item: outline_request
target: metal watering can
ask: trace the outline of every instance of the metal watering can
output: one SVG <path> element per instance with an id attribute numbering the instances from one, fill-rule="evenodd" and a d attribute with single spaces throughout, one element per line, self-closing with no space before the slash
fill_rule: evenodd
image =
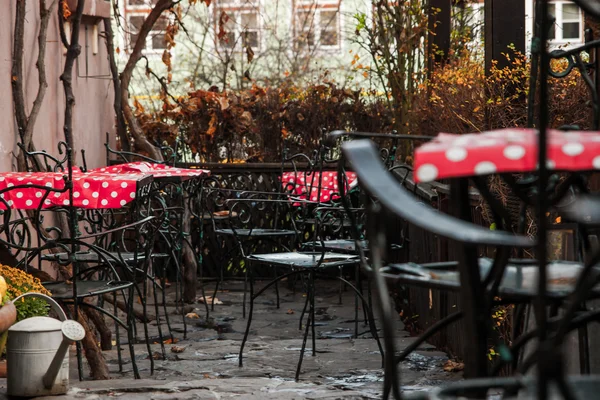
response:
<path id="1" fill-rule="evenodd" d="M 57 314 L 61 320 L 45 317 L 33 317 L 25 319 L 13 325 L 9 329 L 7 345 L 7 395 L 12 396 L 31 397 L 49 395 L 64 394 L 68 391 L 69 377 L 69 347 L 73 342 L 82 340 L 86 334 L 82 325 L 73 320 L 68 320 L 65 313 L 57 302 L 46 295 L 35 293 L 27 293 L 14 299 L 13 304 L 24 297 L 36 297 L 46 300 Z"/>

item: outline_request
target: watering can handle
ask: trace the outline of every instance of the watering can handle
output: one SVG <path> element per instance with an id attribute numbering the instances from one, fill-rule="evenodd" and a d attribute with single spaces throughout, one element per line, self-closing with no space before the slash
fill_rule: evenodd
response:
<path id="1" fill-rule="evenodd" d="M 64 311 L 60 305 L 53 299 L 51 297 L 44 294 L 31 292 L 32 293 L 25 293 L 15 298 L 12 302 L 15 303 L 20 299 L 26 297 L 34 297 L 42 299 L 47 301 L 51 305 L 52 309 L 56 312 L 58 316 L 61 321 L 66 321 L 67 317 Z"/>

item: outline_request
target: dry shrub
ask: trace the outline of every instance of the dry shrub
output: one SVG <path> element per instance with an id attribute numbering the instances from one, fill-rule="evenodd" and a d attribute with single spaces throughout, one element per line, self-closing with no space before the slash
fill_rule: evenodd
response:
<path id="1" fill-rule="evenodd" d="M 231 162 L 244 158 L 250 158 L 257 161 L 280 161 L 283 138 L 291 152 L 309 152 L 317 147 L 324 130 L 341 129 L 381 132 L 391 130 L 391 117 L 384 103 L 378 100 L 369 101 L 358 91 L 340 88 L 330 83 L 302 88 L 287 84 L 274 88 L 264 88 L 254 85 L 250 90 L 219 92 L 198 90 L 175 100 L 165 98 L 163 109 L 157 114 L 146 113 L 140 105 L 138 109 L 138 116 L 147 135 L 156 141 L 173 145 L 178 136 L 188 148 L 193 158 L 206 162 L 224 161 Z"/>
<path id="2" fill-rule="evenodd" d="M 394 125 L 394 115 L 387 100 L 374 91 L 354 90 L 338 87 L 330 82 L 304 87 L 286 82 L 278 87 L 260 87 L 255 85 L 248 90 L 223 92 L 198 90 L 176 99 L 163 95 L 163 107 L 157 114 L 148 113 L 136 102 L 137 113 L 146 134 L 157 142 L 174 146 L 178 138 L 185 146 L 188 160 L 198 160 L 202 162 L 230 162 L 247 160 L 273 162 L 281 161 L 282 138 L 291 152 L 309 152 L 317 148 L 324 130 L 340 129 L 389 133 Z M 510 61 L 510 67 L 498 68 L 495 64 L 487 77 L 482 64 L 472 57 L 459 57 L 433 72 L 428 80 L 418 86 L 416 97 L 407 122 L 409 134 L 433 136 L 440 132 L 461 134 L 510 127 L 525 127 L 527 123 L 527 103 L 530 65 L 526 57 L 517 53 Z M 585 129 L 590 127 L 589 93 L 577 71 L 561 79 L 551 78 L 549 83 L 550 101 L 550 123 L 552 127 L 576 124 Z M 566 67 L 565 61 L 557 60 L 552 63 L 556 71 Z"/>
<path id="3" fill-rule="evenodd" d="M 459 58 L 434 72 L 429 81 L 422 85 L 417 105 L 413 110 L 414 132 L 425 135 L 434 135 L 440 132 L 455 133 L 469 133 L 502 128 L 527 126 L 527 99 L 529 91 L 529 77 L 530 67 L 528 59 L 523 55 L 517 53 L 510 61 L 510 65 L 500 69 L 495 62 L 490 72 L 486 77 L 483 66 L 472 58 L 466 57 Z M 584 83 L 576 70 L 564 78 L 549 78 L 549 101 L 550 127 L 558 128 L 564 125 L 579 125 L 583 130 L 590 127 L 590 109 L 588 102 L 590 98 Z M 565 68 L 565 60 L 554 60 L 553 69 L 557 71 Z"/>

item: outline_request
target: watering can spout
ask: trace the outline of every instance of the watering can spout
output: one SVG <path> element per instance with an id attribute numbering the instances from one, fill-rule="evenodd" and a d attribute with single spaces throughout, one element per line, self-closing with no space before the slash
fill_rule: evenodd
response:
<path id="1" fill-rule="evenodd" d="M 85 335 L 85 331 L 82 325 L 73 320 L 67 320 L 62 323 L 61 329 L 63 335 L 63 339 L 48 369 L 43 378 L 43 384 L 48 389 L 52 388 L 58 375 L 64 361 L 70 345 L 74 342 L 82 340 Z"/>

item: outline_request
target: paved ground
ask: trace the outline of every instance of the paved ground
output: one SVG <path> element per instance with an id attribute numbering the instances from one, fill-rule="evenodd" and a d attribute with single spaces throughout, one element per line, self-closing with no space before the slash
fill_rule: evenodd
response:
<path id="1" fill-rule="evenodd" d="M 114 380 L 98 382 L 72 380 L 72 389 L 65 398 L 74 399 L 137 398 L 220 399 L 361 399 L 381 398 L 382 381 L 381 357 L 375 340 L 366 332 L 356 339 L 352 338 L 354 327 L 354 297 L 350 291 L 344 292 L 342 305 L 338 301 L 338 284 L 334 281 L 319 281 L 317 289 L 317 327 L 316 356 L 312 357 L 312 345 L 309 337 L 299 383 L 293 380 L 302 343 L 302 334 L 298 325 L 305 297 L 301 292 L 293 293 L 286 284 L 280 287 L 281 301 L 280 309 L 276 307 L 274 290 L 269 290 L 257 300 L 249 339 L 244 356 L 244 367 L 238 367 L 238 353 L 246 322 L 242 315 L 243 284 L 236 282 L 227 282 L 217 297 L 222 304 L 216 305 L 207 322 L 203 304 L 199 303 L 186 307 L 187 338 L 183 339 L 183 319 L 172 306 L 168 308 L 172 328 L 177 339 L 177 344 L 166 344 L 167 358 L 162 360 L 159 343 L 151 345 L 155 357 L 155 372 L 151 375 L 148 353 L 145 344 L 136 344 L 136 357 L 143 380 L 132 380 L 131 364 L 127 362 L 120 373 L 116 357 L 116 350 L 105 352 Z M 401 380 L 405 391 L 424 390 L 460 379 L 460 373 L 445 372 L 442 367 L 447 357 L 426 344 L 401 366 Z M 398 349 L 405 347 L 413 340 L 398 323 Z M 368 330 L 361 319 L 359 326 L 361 334 Z M 76 378 L 75 362 L 71 362 L 72 377 Z M 151 335 L 156 334 L 156 323 L 151 325 Z M 123 346 L 125 358 L 129 361 L 127 347 Z M 173 287 L 168 298 L 173 305 Z M 257 288 L 265 283 L 258 282 Z"/>

